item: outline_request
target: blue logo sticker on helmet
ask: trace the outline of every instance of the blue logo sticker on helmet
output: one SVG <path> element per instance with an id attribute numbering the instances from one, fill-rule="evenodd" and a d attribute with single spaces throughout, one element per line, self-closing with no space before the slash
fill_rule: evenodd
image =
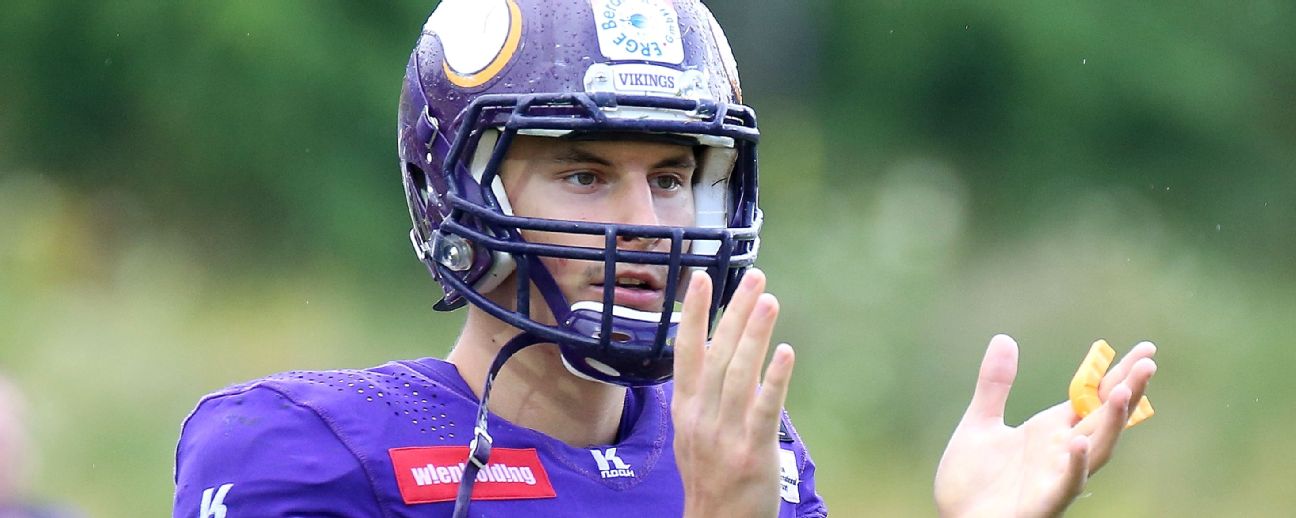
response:
<path id="1" fill-rule="evenodd" d="M 612 60 L 640 60 L 674 64 L 678 65 L 683 61 L 684 51 L 680 36 L 678 15 L 670 2 L 659 0 L 592 0 L 601 54 Z"/>

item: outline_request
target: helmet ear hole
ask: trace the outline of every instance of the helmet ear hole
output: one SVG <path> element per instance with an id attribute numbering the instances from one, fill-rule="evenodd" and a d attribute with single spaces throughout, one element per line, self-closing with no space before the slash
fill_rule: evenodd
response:
<path id="1" fill-rule="evenodd" d="M 406 173 L 410 179 L 412 191 L 419 196 L 420 201 L 426 203 L 430 189 L 425 173 L 420 167 L 413 163 L 409 162 L 405 162 Z"/>

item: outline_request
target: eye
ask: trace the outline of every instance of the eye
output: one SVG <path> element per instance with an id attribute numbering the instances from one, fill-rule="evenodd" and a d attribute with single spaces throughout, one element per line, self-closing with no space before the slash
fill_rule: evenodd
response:
<path id="1" fill-rule="evenodd" d="M 593 172 L 583 171 L 570 174 L 564 177 L 563 180 L 574 185 L 585 187 L 591 186 L 597 183 L 598 177 Z"/>
<path id="2" fill-rule="evenodd" d="M 675 175 L 668 174 L 664 174 L 653 177 L 650 181 L 653 187 L 663 190 L 676 190 L 684 184 L 681 178 Z"/>

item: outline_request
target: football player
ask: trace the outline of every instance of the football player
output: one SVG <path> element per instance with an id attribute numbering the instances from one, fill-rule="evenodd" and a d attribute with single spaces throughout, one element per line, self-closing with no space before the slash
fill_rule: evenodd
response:
<path id="1" fill-rule="evenodd" d="M 705 6 L 691 0 L 443 0 L 428 20 L 408 61 L 399 109 L 398 146 L 415 252 L 444 290 L 436 310 L 467 309 L 465 326 L 447 358 L 398 361 L 366 370 L 287 372 L 222 390 L 203 399 L 184 425 L 177 453 L 175 515 L 223 518 L 250 516 L 827 516 L 815 486 L 815 466 L 783 408 L 794 362 L 791 347 L 779 344 L 765 365 L 779 305 L 754 265 L 762 216 L 757 203 L 756 115 L 743 104 L 736 67 L 723 33 Z M 954 446 L 995 438 L 1007 445 L 1019 444 L 988 424 L 1010 380 L 1004 339 L 994 340 L 973 406 L 978 420 L 959 428 L 943 469 L 937 500 L 947 512 L 1013 509 L 986 504 L 1018 503 L 1015 486 L 991 492 L 958 478 L 990 464 Z M 1070 501 L 1072 484 L 1028 503 Z M 1129 400 L 1131 389 L 1122 383 L 1107 402 Z M 1089 451 L 1087 434 L 1063 447 Z"/>
<path id="2" fill-rule="evenodd" d="M 399 361 L 366 370 L 284 373 L 222 390 L 203 399 L 184 425 L 177 453 L 175 515 L 188 517 L 317 516 L 826 516 L 826 509 L 815 490 L 813 462 L 782 409 L 792 369 L 792 350 L 782 345 L 761 376 L 778 307 L 753 265 L 762 215 L 757 205 L 756 118 L 742 102 L 737 73 L 727 41 L 707 8 L 692 0 L 445 0 L 428 19 L 408 62 L 399 109 L 398 142 L 415 252 L 445 290 L 436 310 L 467 309 L 466 323 L 448 358 Z"/>

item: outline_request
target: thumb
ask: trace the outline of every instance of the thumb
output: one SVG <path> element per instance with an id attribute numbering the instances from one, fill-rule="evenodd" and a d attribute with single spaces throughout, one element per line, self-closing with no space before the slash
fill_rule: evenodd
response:
<path id="1" fill-rule="evenodd" d="M 964 419 L 993 420 L 1001 425 L 1008 396 L 1017 371 L 1018 349 L 1017 343 L 1008 335 L 998 334 L 991 338 L 981 365 L 975 390 Z"/>

